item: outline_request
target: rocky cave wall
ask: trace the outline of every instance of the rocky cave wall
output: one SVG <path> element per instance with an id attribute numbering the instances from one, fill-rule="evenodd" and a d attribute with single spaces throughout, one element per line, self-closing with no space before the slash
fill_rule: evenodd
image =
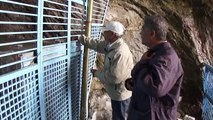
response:
<path id="1" fill-rule="evenodd" d="M 213 21 L 213 2 L 210 0 L 146 0 L 110 0 L 105 22 L 117 20 L 124 24 L 126 28 L 125 34 L 123 38 L 128 44 L 133 54 L 135 63 L 139 60 L 142 54 L 146 51 L 146 47 L 141 44 L 141 38 L 139 33 L 143 24 L 143 19 L 146 15 L 150 15 L 157 14 L 161 15 L 166 19 L 169 24 L 169 32 L 167 38 L 172 45 L 175 49 L 181 59 L 185 74 L 182 86 L 181 94 L 182 100 L 180 105 L 179 112 L 181 115 L 188 114 L 196 117 L 197 120 L 201 119 L 202 97 L 202 62 L 213 65 Z"/>

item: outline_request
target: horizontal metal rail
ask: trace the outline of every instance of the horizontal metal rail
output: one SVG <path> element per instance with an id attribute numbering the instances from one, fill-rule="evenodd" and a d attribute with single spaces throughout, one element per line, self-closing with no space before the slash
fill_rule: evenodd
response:
<path id="1" fill-rule="evenodd" d="M 35 8 L 39 8 L 35 5 L 32 5 L 19 2 L 6 0 L 0 0 L 0 2 L 8 3 L 18 5 L 29 7 Z"/>
<path id="2" fill-rule="evenodd" d="M 67 7 L 68 7 L 68 5 L 56 2 L 48 0 L 43 0 L 46 2 L 53 4 L 62 6 Z"/>
<path id="3" fill-rule="evenodd" d="M 69 25 L 66 23 L 55 23 L 45 22 L 42 24 L 47 25 Z"/>
<path id="4" fill-rule="evenodd" d="M 60 39 L 67 38 L 67 36 L 63 36 L 61 37 L 53 37 L 47 38 L 43 38 L 44 41 L 49 40 Z"/>
<path id="5" fill-rule="evenodd" d="M 23 50 L 15 52 L 3 54 L 0 55 L 0 57 L 11 56 L 12 55 L 24 53 L 32 51 L 34 51 L 38 48 L 30 48 L 32 49 Z"/>
<path id="6" fill-rule="evenodd" d="M 7 64 L 5 64 L 1 66 L 0 65 L 0 69 L 3 68 L 14 65 L 19 64 L 25 62 L 30 61 L 36 58 L 37 57 L 33 57 L 31 58 L 30 58 L 18 61 Z"/>
<path id="7" fill-rule="evenodd" d="M 104 0 L 98 0 L 98 2 L 103 2 L 105 4 L 108 2 Z M 95 2 L 97 1 L 92 1 Z"/>
<path id="8" fill-rule="evenodd" d="M 44 7 L 44 9 L 49 10 L 55 11 L 58 12 L 69 13 L 66 11 L 54 8 Z"/>
<path id="9" fill-rule="evenodd" d="M 37 17 L 37 14 L 26 13 L 22 12 L 11 11 L 5 10 L 0 10 L 0 13 L 15 14 L 18 15 L 30 16 Z"/>
<path id="10" fill-rule="evenodd" d="M 103 14 L 103 11 L 98 11 L 93 9 L 93 12 Z"/>
<path id="11" fill-rule="evenodd" d="M 45 48 L 58 47 L 66 45 L 68 43 L 61 43 L 59 44 L 49 45 L 42 47 Z"/>
<path id="12" fill-rule="evenodd" d="M 95 1 L 93 1 L 94 3 L 104 7 L 106 7 L 106 2 L 104 3 L 99 3 Z"/>
<path id="13" fill-rule="evenodd" d="M 31 22 L 17 22 L 13 21 L 15 22 L 9 21 L 0 21 L 0 24 L 7 24 L 20 25 L 37 25 L 37 23 Z"/>
<path id="14" fill-rule="evenodd" d="M 44 33 L 49 32 L 67 32 L 67 30 L 43 30 Z"/>
<path id="15" fill-rule="evenodd" d="M 13 42 L 4 43 L 0 43 L 0 47 L 3 46 L 14 45 L 19 44 L 23 44 L 28 43 L 37 42 L 37 40 L 27 40 L 23 41 Z"/>
<path id="16" fill-rule="evenodd" d="M 14 71 L 9 74 L 7 74 L 1 75 L 1 77 L 0 84 L 4 84 L 2 83 L 9 81 L 7 80 L 11 80 L 11 75 L 14 79 L 15 78 L 20 76 L 19 72 L 20 74 L 20 71 Z M 38 66 L 37 65 L 33 65 L 28 67 L 22 68 L 21 72 L 22 70 L 21 74 L 22 72 L 22 75 L 29 73 L 29 71 L 33 71 L 37 70 Z"/>
<path id="17" fill-rule="evenodd" d="M 82 14 L 83 16 L 83 13 L 76 11 L 72 11 L 72 13 Z"/>
<path id="18" fill-rule="evenodd" d="M 69 19 L 66 17 L 57 16 L 49 15 L 45 15 L 44 13 L 43 17 L 53 18 L 64 19 Z"/>
<path id="19" fill-rule="evenodd" d="M 92 14 L 92 16 L 100 17 L 103 18 L 105 16 L 101 15 Z"/>
<path id="20" fill-rule="evenodd" d="M 26 31 L 22 32 L 0 32 L 0 35 L 8 35 L 21 34 L 34 34 L 38 32 L 36 31 Z"/>
<path id="21" fill-rule="evenodd" d="M 54 50 L 56 51 L 52 50 L 54 51 L 47 52 L 44 54 L 42 55 L 45 56 L 46 56 L 54 54 L 58 54 L 57 56 L 59 56 L 59 55 L 62 56 L 66 55 L 66 51 L 62 50 Z M 51 56 L 54 57 L 55 57 L 55 56 Z M 62 53 L 60 54 L 58 53 Z M 66 50 L 67 50 L 67 49 L 66 48 Z"/>
<path id="22" fill-rule="evenodd" d="M 102 8 L 94 5 L 93 8 L 95 8 L 100 9 L 104 11 L 105 9 L 106 8 Z"/>
<path id="23" fill-rule="evenodd" d="M 79 10 L 83 10 L 83 8 L 75 7 L 76 6 L 71 6 L 71 8 L 74 8 Z M 85 10 L 84 9 L 84 11 L 85 11 Z"/>

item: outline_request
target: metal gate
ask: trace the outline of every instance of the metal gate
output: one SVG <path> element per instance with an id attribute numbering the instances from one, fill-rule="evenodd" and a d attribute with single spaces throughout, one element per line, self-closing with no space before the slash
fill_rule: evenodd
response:
<path id="1" fill-rule="evenodd" d="M 204 91 L 203 106 L 203 120 L 213 120 L 213 67 L 209 65 L 205 65 L 204 78 L 203 87 Z"/>
<path id="2" fill-rule="evenodd" d="M 0 0 L 0 120 L 22 119 L 31 120 L 64 120 L 69 119 L 78 120 L 80 117 L 81 93 L 83 51 L 83 47 L 77 41 L 77 37 L 84 32 L 84 24 L 86 13 L 87 1 L 81 0 L 20 0 Z M 103 24 L 108 4 L 108 0 L 94 0 L 93 12 L 92 31 L 91 36 L 93 37 L 100 38 L 100 28 Z M 95 60 L 96 52 L 90 51 L 89 70 L 93 65 Z M 90 89 L 90 85 L 92 77 L 90 71 L 88 71 L 89 76 L 88 81 L 88 94 Z"/>

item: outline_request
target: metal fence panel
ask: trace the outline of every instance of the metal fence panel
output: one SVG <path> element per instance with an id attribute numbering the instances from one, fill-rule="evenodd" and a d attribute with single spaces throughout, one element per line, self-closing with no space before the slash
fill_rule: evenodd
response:
<path id="1" fill-rule="evenodd" d="M 10 79 L 4 82 L 0 82 L 0 110 L 0 119 L 2 120 L 21 119 L 32 119 L 37 120 L 41 119 L 40 113 L 41 114 L 39 103 L 39 96 L 38 81 L 38 77 L 37 79 L 38 74 L 35 66 L 28 69 L 26 69 L 21 72 L 23 73 L 16 77 L 10 77 L 13 79 Z"/>
<path id="2" fill-rule="evenodd" d="M 204 76 L 204 80 L 203 87 L 204 91 L 203 106 L 203 119 L 206 120 L 213 120 L 213 67 L 209 65 L 206 65 L 205 67 Z"/>
<path id="3" fill-rule="evenodd" d="M 64 0 L 60 1 L 56 0 L 30 0 L 32 1 L 21 0 L 17 1 L 13 0 L 8 1 L 4 0 L 0 0 L 0 11 L 1 15 L 0 20 L 0 82 L 0 120 L 16 119 L 39 120 L 62 120 L 71 119 L 76 120 L 80 119 L 82 70 L 83 54 L 83 47 L 77 41 L 77 37 L 85 31 L 84 27 L 85 25 L 84 21 L 86 14 L 86 0 Z M 98 1 L 94 1 L 94 12 L 92 26 L 92 37 L 100 38 L 100 28 L 103 24 L 108 1 L 100 0 Z M 89 68 L 92 68 L 95 61 L 96 52 L 92 51 L 90 53 Z M 90 86 L 92 78 L 90 71 L 88 71 L 89 76 L 88 83 L 88 91 L 87 95 L 89 95 Z"/>
<path id="4" fill-rule="evenodd" d="M 204 78 L 203 87 L 204 91 L 203 106 L 203 119 L 206 120 L 212 120 L 213 118 L 213 67 L 209 65 L 206 65 L 205 68 L 204 74 Z"/>

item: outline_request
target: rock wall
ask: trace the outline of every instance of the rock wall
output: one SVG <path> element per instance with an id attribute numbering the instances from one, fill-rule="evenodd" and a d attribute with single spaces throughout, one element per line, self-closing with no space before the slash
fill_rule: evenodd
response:
<path id="1" fill-rule="evenodd" d="M 123 23 L 126 28 L 125 34 L 123 38 L 128 44 L 134 56 L 134 61 L 137 62 L 140 58 L 142 54 L 146 51 L 146 47 L 141 44 L 141 38 L 139 33 L 143 24 L 143 18 L 147 15 L 157 14 L 161 15 L 166 19 L 169 24 L 169 31 L 167 39 L 172 45 L 175 49 L 181 59 L 183 67 L 185 72 L 185 76 L 183 82 L 181 93 L 182 99 L 180 106 L 179 112 L 183 117 L 186 113 L 197 118 L 195 119 L 201 119 L 202 95 L 202 72 L 201 63 L 204 62 L 208 64 L 213 64 L 213 9 L 213 1 L 209 0 L 121 0 L 110 0 L 108 11 L 106 17 L 106 22 L 115 20 Z"/>

